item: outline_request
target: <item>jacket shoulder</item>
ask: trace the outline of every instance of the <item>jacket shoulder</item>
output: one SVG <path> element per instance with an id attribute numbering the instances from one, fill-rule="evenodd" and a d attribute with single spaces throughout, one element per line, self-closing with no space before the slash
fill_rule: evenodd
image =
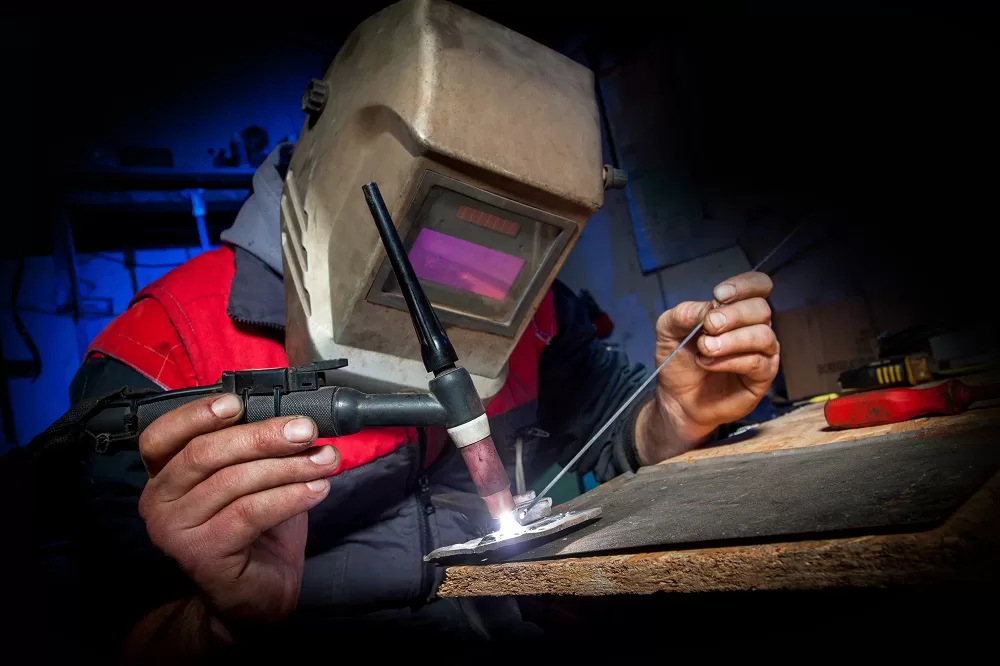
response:
<path id="1" fill-rule="evenodd" d="M 227 245 L 194 257 L 151 283 L 137 293 L 127 310 L 113 320 L 91 343 L 85 359 L 103 356 L 112 358 L 132 368 L 158 385 L 168 389 L 196 386 L 203 382 L 192 356 L 192 337 L 205 333 L 205 321 L 215 322 L 225 317 L 225 308 L 234 271 L 233 251 Z"/>
<path id="2" fill-rule="evenodd" d="M 197 382 L 193 366 L 179 335 L 164 307 L 153 298 L 143 298 L 132 303 L 129 308 L 112 320 L 90 343 L 84 361 L 105 357 L 113 359 L 131 368 L 159 386 L 168 389 L 197 386 Z"/>
<path id="3" fill-rule="evenodd" d="M 168 272 L 139 291 L 133 299 L 133 304 L 147 297 L 161 298 L 167 296 L 172 302 L 185 303 L 203 298 L 214 297 L 228 299 L 231 284 L 235 271 L 234 253 L 231 247 L 225 245 L 217 249 L 202 253 Z"/>

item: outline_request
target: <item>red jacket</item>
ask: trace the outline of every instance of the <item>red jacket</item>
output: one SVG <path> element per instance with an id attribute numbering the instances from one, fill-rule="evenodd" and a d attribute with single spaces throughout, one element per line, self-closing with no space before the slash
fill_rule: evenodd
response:
<path id="1" fill-rule="evenodd" d="M 111 322 L 91 343 L 86 356 L 105 355 L 128 365 L 165 389 L 174 389 L 215 383 L 224 371 L 288 366 L 281 331 L 255 326 L 244 326 L 233 321 L 226 312 L 234 273 L 234 256 L 231 247 L 224 246 L 192 259 L 149 285 L 137 294 L 126 311 Z M 501 391 L 487 404 L 487 414 L 492 417 L 536 399 L 538 390 L 538 358 L 556 332 L 556 319 L 552 293 L 548 292 L 526 333 L 516 345 L 509 362 L 509 375 Z M 335 439 L 334 443 L 340 451 L 342 460 L 338 473 L 364 465 L 414 439 L 412 428 L 378 428 Z M 429 463 L 446 441 L 442 430 L 430 438 Z"/>

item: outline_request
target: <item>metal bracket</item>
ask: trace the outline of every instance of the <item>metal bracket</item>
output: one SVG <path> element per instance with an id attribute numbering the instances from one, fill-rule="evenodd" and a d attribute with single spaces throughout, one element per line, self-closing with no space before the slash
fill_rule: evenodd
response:
<path id="1" fill-rule="evenodd" d="M 524 493 L 514 496 L 515 508 L 515 515 L 522 526 L 526 526 L 551 515 L 552 503 L 552 497 L 543 497 L 537 503 L 531 504 L 535 499 L 536 495 L 535 491 L 530 490 Z"/>
<path id="2" fill-rule="evenodd" d="M 348 366 L 348 359 L 336 359 L 298 367 L 260 369 L 226 372 L 221 376 L 222 391 L 244 395 L 273 395 L 277 396 L 291 392 L 316 390 L 332 383 L 327 373 Z"/>
<path id="3" fill-rule="evenodd" d="M 525 526 L 519 530 L 508 533 L 499 531 L 462 543 L 436 549 L 424 557 L 424 561 L 432 561 L 447 558 L 479 554 L 494 550 L 553 535 L 571 527 L 577 526 L 595 519 L 601 515 L 601 509 L 596 507 L 587 510 L 566 512 L 552 515 Z"/>

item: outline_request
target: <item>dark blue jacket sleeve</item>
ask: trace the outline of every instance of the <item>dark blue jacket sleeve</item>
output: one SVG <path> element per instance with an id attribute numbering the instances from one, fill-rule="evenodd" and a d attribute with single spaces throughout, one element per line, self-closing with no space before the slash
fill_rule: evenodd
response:
<path id="1" fill-rule="evenodd" d="M 598 337 L 582 301 L 563 283 L 556 281 L 553 287 L 558 325 L 558 332 L 541 356 L 539 364 L 539 426 L 550 434 L 546 449 L 557 452 L 557 462 L 565 465 L 642 383 L 647 373 L 644 365 L 631 363 L 625 354 L 606 345 Z M 604 482 L 622 473 L 637 470 L 639 466 L 634 437 L 635 419 L 640 409 L 652 396 L 653 388 L 649 387 L 615 422 L 577 463 L 576 469 L 580 477 L 591 471 L 598 482 Z"/>
<path id="2" fill-rule="evenodd" d="M 83 614 L 80 619 L 84 651 L 99 656 L 100 663 L 110 663 L 134 623 L 162 603 L 192 596 L 197 590 L 175 563 L 156 549 L 150 541 L 137 509 L 139 497 L 149 477 L 137 451 L 124 451 L 111 456 L 88 455 L 85 469 L 86 483 L 80 494 L 81 527 L 71 543 L 75 556 L 78 579 L 76 592 L 91 605 L 93 612 Z M 133 389 L 160 389 L 156 385 L 128 366 L 107 357 L 87 360 L 78 371 L 70 387 L 71 404 L 108 393 L 123 386 Z"/>

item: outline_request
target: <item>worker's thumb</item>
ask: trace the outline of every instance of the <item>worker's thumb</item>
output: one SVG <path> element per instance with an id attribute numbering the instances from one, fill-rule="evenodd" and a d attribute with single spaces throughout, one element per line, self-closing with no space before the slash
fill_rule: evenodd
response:
<path id="1" fill-rule="evenodd" d="M 657 321 L 657 337 L 661 339 L 673 340 L 683 338 L 704 319 L 708 313 L 716 304 L 712 301 L 703 302 L 687 301 L 679 304 L 663 313 Z"/>

